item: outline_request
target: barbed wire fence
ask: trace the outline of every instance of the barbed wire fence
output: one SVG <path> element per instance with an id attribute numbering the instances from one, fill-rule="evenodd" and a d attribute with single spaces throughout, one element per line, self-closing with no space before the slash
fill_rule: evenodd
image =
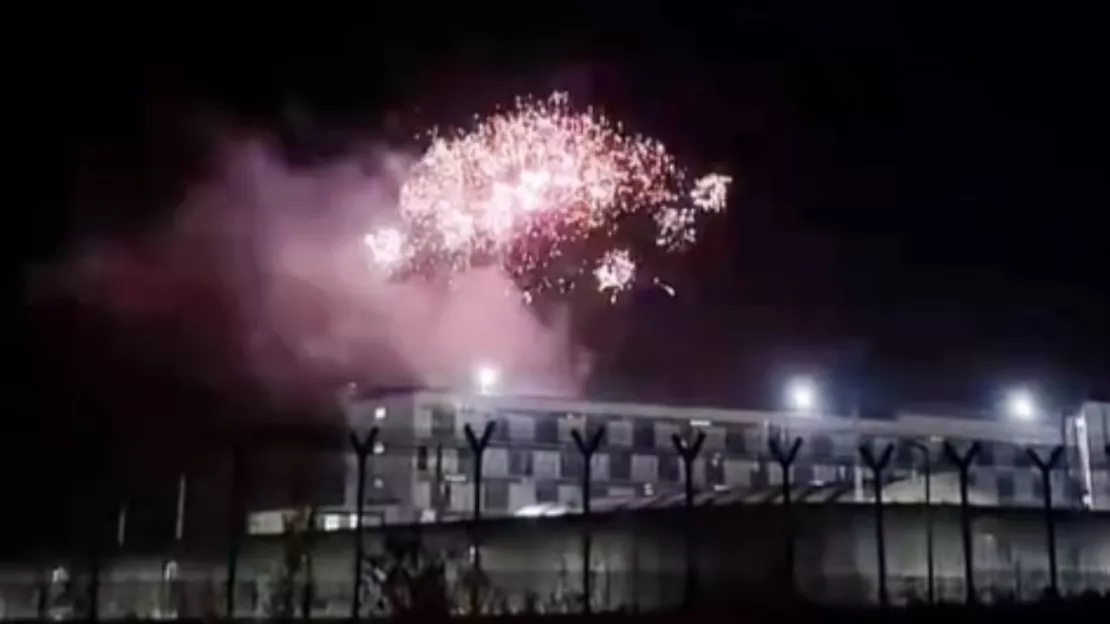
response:
<path id="1" fill-rule="evenodd" d="M 651 607 L 640 599 L 647 575 L 657 576 L 646 585 L 681 587 L 677 602 L 692 607 L 704 598 L 701 556 L 708 536 L 700 533 L 709 508 L 733 506 L 742 510 L 773 504 L 782 529 L 765 535 L 733 536 L 737 540 L 781 539 L 785 595 L 821 600 L 841 595 L 886 606 L 915 591 L 920 579 L 889 572 L 887 515 L 906 504 L 885 499 L 886 488 L 906 480 L 906 470 L 925 475 L 923 500 L 911 507 L 925 519 L 920 547 L 926 551 L 925 599 L 976 602 L 1007 596 L 1019 600 L 1110 587 L 1105 561 L 1094 569 L 1073 560 L 1059 565 L 1058 522 L 1094 521 L 1110 535 L 1110 520 L 1057 493 L 1053 483 L 1066 483 L 1069 450 L 1063 446 L 1024 449 L 1039 483 L 1045 566 L 1006 556 L 1001 565 L 985 564 L 976 543 L 975 519 L 998 516 L 1001 511 L 973 503 L 971 493 L 981 448 L 976 442 L 863 440 L 850 464 L 855 475 L 864 466 L 870 496 L 859 497 L 858 484 L 839 478 L 829 504 L 852 492 L 846 507 L 871 505 L 874 567 L 820 572 L 820 587 L 798 582 L 798 545 L 811 537 L 796 530 L 800 519 L 819 513 L 808 499 L 814 484 L 793 482 L 796 462 L 815 446 L 806 436 L 769 428 L 754 459 L 769 474 L 762 484 L 719 491 L 695 477 L 694 461 L 704 458 L 704 434 L 695 428 L 673 435 L 670 454 L 680 467 L 679 478 L 652 483 L 654 504 L 602 507 L 592 494 L 594 457 L 605 444 L 605 427 L 571 429 L 572 445 L 562 444 L 563 453 L 579 455 L 578 466 L 561 477 L 560 487 L 576 488 L 580 503 L 563 511 L 574 520 L 567 530 L 579 533 L 579 580 L 560 570 L 557 591 L 518 589 L 537 570 L 497 570 L 515 589 L 515 602 L 496 590 L 497 575 L 485 571 L 483 555 L 491 539 L 533 519 L 508 519 L 489 512 L 483 486 L 505 476 L 488 474 L 487 453 L 499 425 L 490 420 L 480 431 L 467 426 L 463 439 L 440 437 L 431 449 L 383 426 L 275 441 L 265 436 L 241 436 L 225 447 L 226 461 L 181 468 L 173 482 L 170 515 L 144 536 L 136 493 L 104 487 L 94 492 L 90 527 L 76 549 L 10 562 L 0 591 L 4 617 L 113 619 L 127 616 L 266 615 L 274 602 L 268 594 L 285 593 L 301 597 L 282 601 L 284 614 L 297 604 L 303 617 L 334 616 L 364 617 L 382 608 L 382 587 L 374 588 L 374 566 L 389 566 L 385 535 L 412 536 L 418 549 L 428 549 L 439 526 L 464 540 L 461 557 L 438 539 L 439 554 L 423 556 L 451 597 L 444 608 L 475 615 L 518 610 L 583 611 Z M 615 527 L 631 534 L 656 522 L 666 529 L 671 506 L 681 513 L 681 564 L 676 568 L 630 572 L 635 591 L 620 604 L 612 602 L 611 567 L 595 555 L 595 533 Z M 962 576 L 935 570 L 936 517 L 942 510 L 957 517 Z M 956 475 L 958 504 L 932 500 L 938 475 Z M 413 505 L 411 475 L 431 472 L 428 506 Z M 895 458 L 902 448 L 918 457 L 913 467 Z M 320 568 L 343 567 L 350 574 L 314 573 Z M 410 578 L 427 573 L 407 563 Z M 778 480 L 769 477 L 770 461 L 778 465 Z M 114 516 L 114 531 L 106 531 L 105 517 Z M 454 469 L 445 471 L 448 451 L 453 455 Z M 517 545 L 525 561 L 532 545 Z M 328 557 L 343 564 L 325 566 Z M 463 497 L 451 491 L 462 484 Z"/>

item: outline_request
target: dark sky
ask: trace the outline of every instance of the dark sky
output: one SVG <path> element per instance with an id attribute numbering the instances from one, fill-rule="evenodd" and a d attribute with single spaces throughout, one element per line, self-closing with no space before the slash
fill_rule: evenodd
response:
<path id="1" fill-rule="evenodd" d="M 200 286 L 187 299 L 212 320 L 204 358 L 184 358 L 196 336 L 127 322 L 79 305 L 29 304 L 27 281 L 35 268 L 63 260 L 90 236 L 139 234 L 169 216 L 205 165 L 205 146 L 193 130 L 211 114 L 282 137 L 293 163 L 327 162 L 367 137 L 397 138 L 415 125 L 455 122 L 519 92 L 566 88 L 661 138 L 688 163 L 731 171 L 738 181 L 728 216 L 678 268 L 681 297 L 641 294 L 581 332 L 600 354 L 590 393 L 750 406 L 773 404 L 783 376 L 799 370 L 818 374 L 840 402 L 880 413 L 895 406 L 935 402 L 987 407 L 1006 383 L 1029 382 L 1060 402 L 1110 394 L 1110 221 L 1107 217 L 1105 52 L 1087 16 L 1043 14 L 840 14 L 739 10 L 717 4 L 711 10 L 669 15 L 599 15 L 595 22 L 533 11 L 524 22 L 472 8 L 469 17 L 439 14 L 432 7 L 411 19 L 310 19 L 8 20 L 3 24 L 6 266 L 4 430 L 0 469 L 5 495 L 43 512 L 4 519 L 49 540 L 72 532 L 103 488 L 155 492 L 164 534 L 180 461 L 223 469 L 189 449 L 189 435 L 275 409 L 296 414 L 303 406 L 275 405 L 221 357 L 235 350 L 235 334 L 220 322 L 229 303 Z"/>
<path id="2" fill-rule="evenodd" d="M 283 136 L 292 161 L 309 162 L 341 156 L 354 139 L 399 133 L 398 128 L 429 119 L 450 122 L 518 92 L 570 88 L 658 136 L 690 162 L 730 170 L 738 181 L 728 221 L 683 263 L 682 298 L 642 295 L 594 335 L 604 345 L 592 392 L 735 404 L 769 404 L 782 377 L 795 369 L 818 373 L 841 397 L 882 409 L 921 401 L 989 405 L 999 386 L 1030 382 L 1066 401 L 1110 392 L 1110 255 L 1105 158 L 1107 100 L 1100 78 L 1104 55 L 1078 15 L 1044 20 L 1011 15 L 801 14 L 721 9 L 686 15 L 609 16 L 596 23 L 557 18 L 523 28 L 476 12 L 467 19 L 236 20 L 16 21 L 4 27 L 9 189 L 5 229 L 17 279 L 35 262 L 58 260 L 90 233 L 139 231 L 171 210 L 204 160 L 184 121 L 214 111 Z M 17 399 L 9 415 L 57 407 L 33 398 L 44 387 L 69 388 L 95 368 L 115 381 L 97 395 L 109 412 L 124 383 L 172 357 L 159 337 L 138 340 L 116 325 L 106 333 L 92 313 L 35 309 L 17 286 L 7 323 Z M 179 371 L 146 385 L 153 397 L 172 384 L 192 389 Z M 240 392 L 207 385 L 212 406 Z M 92 333 L 97 346 L 87 351 L 72 335 Z M 560 35 L 536 32 L 557 25 Z M 157 354 L 144 361 L 135 350 Z"/>

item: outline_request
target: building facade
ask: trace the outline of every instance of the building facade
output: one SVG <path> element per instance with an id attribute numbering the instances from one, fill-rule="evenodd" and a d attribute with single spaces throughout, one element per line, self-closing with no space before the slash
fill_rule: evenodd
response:
<path id="1" fill-rule="evenodd" d="M 1054 505 L 1063 508 L 1110 509 L 1106 446 L 1110 404 L 1087 403 L 1074 413 L 1031 421 L 963 418 L 903 413 L 882 421 L 834 414 L 735 410 L 492 395 L 465 395 L 443 391 L 421 390 L 363 398 L 351 394 L 341 399 L 349 424 L 359 432 L 376 426 L 380 431 L 368 476 L 367 508 L 387 522 L 415 522 L 471 515 L 474 504 L 474 455 L 464 430 L 469 426 L 477 436 L 492 424 L 488 446 L 483 453 L 481 501 L 483 515 L 525 515 L 581 509 L 584 457 L 574 440 L 574 431 L 585 439 L 602 429 L 601 445 L 591 459 L 591 500 L 631 500 L 682 492 L 685 468 L 672 440 L 704 435 L 704 443 L 691 468 L 697 491 L 752 491 L 780 486 L 784 470 L 770 451 L 770 441 L 803 440 L 796 460 L 789 469 L 794 486 L 846 484 L 849 500 L 865 501 L 870 473 L 860 458 L 860 445 L 881 449 L 893 444 L 892 460 L 883 477 L 903 483 L 901 497 L 924 501 L 926 460 L 934 481 L 933 502 L 954 502 L 954 467 L 943 450 L 946 442 L 962 454 L 975 442 L 979 449 L 970 469 L 970 484 L 976 504 L 1025 507 L 1043 505 L 1044 485 L 1028 450 L 1046 459 L 1055 446 L 1065 447 L 1051 478 Z M 344 507 L 354 508 L 357 471 L 351 459 Z"/>

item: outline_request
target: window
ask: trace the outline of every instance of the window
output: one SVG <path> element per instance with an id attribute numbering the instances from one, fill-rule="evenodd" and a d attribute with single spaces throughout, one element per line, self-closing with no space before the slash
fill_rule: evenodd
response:
<path id="1" fill-rule="evenodd" d="M 706 436 L 704 444 L 704 449 L 708 451 L 713 451 L 715 452 L 724 450 L 725 442 L 725 431 L 722 427 L 716 426 L 711 426 L 703 429 Z"/>
<path id="2" fill-rule="evenodd" d="M 454 411 L 443 407 L 437 407 L 432 409 L 432 433 L 435 438 L 450 438 L 455 436 L 456 419 Z"/>
<path id="3" fill-rule="evenodd" d="M 416 469 L 421 472 L 427 471 L 428 467 L 428 448 L 422 445 L 417 447 L 416 460 Z"/>
<path id="4" fill-rule="evenodd" d="M 660 480 L 674 482 L 680 479 L 679 459 L 675 457 L 663 457 L 659 459 L 659 476 Z"/>
<path id="5" fill-rule="evenodd" d="M 533 471 L 533 456 L 531 451 L 518 449 L 510 449 L 509 454 L 509 474 L 513 476 L 531 476 Z"/>
<path id="6" fill-rule="evenodd" d="M 1023 468 L 1028 468 L 1032 466 L 1032 462 L 1026 449 L 1022 448 L 1021 449 L 1017 449 L 1014 455 L 1014 465 Z"/>
<path id="7" fill-rule="evenodd" d="M 465 444 L 457 449 L 457 460 L 461 474 L 472 475 L 474 470 L 474 455 L 468 444 Z"/>
<path id="8" fill-rule="evenodd" d="M 609 468 L 610 474 L 610 478 L 614 480 L 629 480 L 631 477 L 631 456 L 629 452 L 622 450 L 615 450 L 610 453 L 610 464 Z"/>
<path id="9" fill-rule="evenodd" d="M 483 455 L 483 476 L 503 477 L 508 475 L 509 467 L 509 457 L 508 449 L 501 447 L 495 447 L 486 449 Z"/>
<path id="10" fill-rule="evenodd" d="M 492 511 L 503 511 L 508 509 L 509 505 L 509 491 L 508 482 L 502 481 L 489 481 L 483 485 L 483 503 L 484 509 Z"/>
<path id="11" fill-rule="evenodd" d="M 831 438 L 826 434 L 814 434 L 810 440 L 812 447 L 811 454 L 816 459 L 824 460 L 831 458 L 833 451 L 833 444 Z"/>
<path id="12" fill-rule="evenodd" d="M 577 449 L 563 451 L 562 456 L 562 467 L 561 476 L 566 479 L 573 479 L 580 480 L 583 475 L 584 461 L 583 456 L 579 453 Z"/>
<path id="13" fill-rule="evenodd" d="M 745 433 L 743 428 L 733 426 L 729 426 L 725 435 L 725 447 L 728 452 L 734 454 L 746 454 Z"/>
<path id="14" fill-rule="evenodd" d="M 540 450 L 534 452 L 534 457 L 533 474 L 537 477 L 555 479 L 559 478 L 561 473 L 560 465 L 561 463 L 561 457 L 559 451 L 549 450 Z"/>
<path id="15" fill-rule="evenodd" d="M 570 507 L 578 507 L 581 503 L 582 499 L 580 486 L 573 484 L 560 484 L 558 487 L 558 502 Z"/>
<path id="16" fill-rule="evenodd" d="M 552 481 L 538 481 L 536 484 L 536 501 L 539 503 L 553 503 L 558 501 L 558 490 L 557 483 Z"/>
<path id="17" fill-rule="evenodd" d="M 607 443 L 616 446 L 628 447 L 633 445 L 633 427 L 631 422 L 627 421 L 614 419 L 609 421 L 607 429 Z"/>
<path id="18" fill-rule="evenodd" d="M 654 481 L 658 480 L 658 458 L 652 455 L 641 455 L 637 454 L 632 456 L 631 467 L 632 479 L 636 481 Z"/>
<path id="19" fill-rule="evenodd" d="M 610 479 L 610 455 L 605 452 L 597 452 L 591 458 L 591 480 L 596 482 L 599 481 L 606 481 Z"/>
<path id="20" fill-rule="evenodd" d="M 633 447 L 637 449 L 644 450 L 655 448 L 655 433 L 653 425 L 650 421 L 638 420 L 633 424 Z"/>
<path id="21" fill-rule="evenodd" d="M 769 486 L 769 477 L 767 471 L 761 468 L 751 468 L 751 475 L 750 482 L 753 488 L 759 489 L 760 488 L 765 488 Z"/>
<path id="22" fill-rule="evenodd" d="M 1004 504 L 1013 503 L 1015 495 L 1015 482 L 1014 475 L 1009 472 L 1004 472 L 998 475 L 997 486 L 997 491 L 1000 503 Z"/>
<path id="23" fill-rule="evenodd" d="M 490 440 L 501 442 L 508 442 L 510 439 L 510 428 L 508 419 L 504 416 L 496 415 L 491 418 L 489 422 L 493 423 L 493 429 Z"/>
<path id="24" fill-rule="evenodd" d="M 531 415 L 525 414 L 512 414 L 507 417 L 509 430 L 509 438 L 513 440 L 524 441 L 534 441 L 536 432 L 535 420 Z"/>
<path id="25" fill-rule="evenodd" d="M 724 460 L 720 454 L 715 454 L 705 461 L 705 467 L 706 483 L 711 486 L 721 485 L 725 483 Z"/>
<path id="26" fill-rule="evenodd" d="M 655 424 L 655 434 L 656 446 L 661 450 L 665 449 L 673 452 L 674 448 L 673 443 L 673 436 L 680 433 L 680 428 L 675 422 L 669 421 L 657 422 Z"/>
<path id="27" fill-rule="evenodd" d="M 545 414 L 537 418 L 535 426 L 535 439 L 539 442 L 551 444 L 557 444 L 559 440 L 558 433 L 558 421 L 553 415 Z"/>
<path id="28" fill-rule="evenodd" d="M 994 457 L 994 445 L 991 443 L 985 442 L 980 444 L 980 451 L 976 459 L 976 463 L 981 466 L 992 466 L 995 464 Z"/>

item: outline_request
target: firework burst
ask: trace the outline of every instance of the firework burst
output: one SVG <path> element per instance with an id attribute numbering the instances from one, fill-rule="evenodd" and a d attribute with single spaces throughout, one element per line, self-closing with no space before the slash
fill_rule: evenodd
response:
<path id="1" fill-rule="evenodd" d="M 627 249 L 616 249 L 605 253 L 594 272 L 597 283 L 597 289 L 601 292 L 608 292 L 610 296 L 610 301 L 615 301 L 618 294 L 631 286 L 636 273 L 636 265 Z"/>
<path id="2" fill-rule="evenodd" d="M 584 276 L 593 276 L 598 290 L 614 295 L 631 287 L 639 271 L 628 249 L 642 242 L 664 252 L 678 251 L 696 243 L 698 222 L 724 210 L 730 177 L 713 173 L 688 183 L 686 174 L 660 141 L 625 132 L 620 124 L 591 109 L 575 111 L 566 94 L 556 93 L 545 99 L 518 98 L 511 109 L 478 119 L 474 128 L 445 135 L 430 133 L 431 145 L 405 178 L 399 200 L 401 227 L 376 230 L 365 238 L 371 264 L 396 276 L 460 271 L 477 265 L 500 264 L 526 291 L 573 290 Z M 649 223 L 650 235 L 645 236 L 636 221 Z"/>

